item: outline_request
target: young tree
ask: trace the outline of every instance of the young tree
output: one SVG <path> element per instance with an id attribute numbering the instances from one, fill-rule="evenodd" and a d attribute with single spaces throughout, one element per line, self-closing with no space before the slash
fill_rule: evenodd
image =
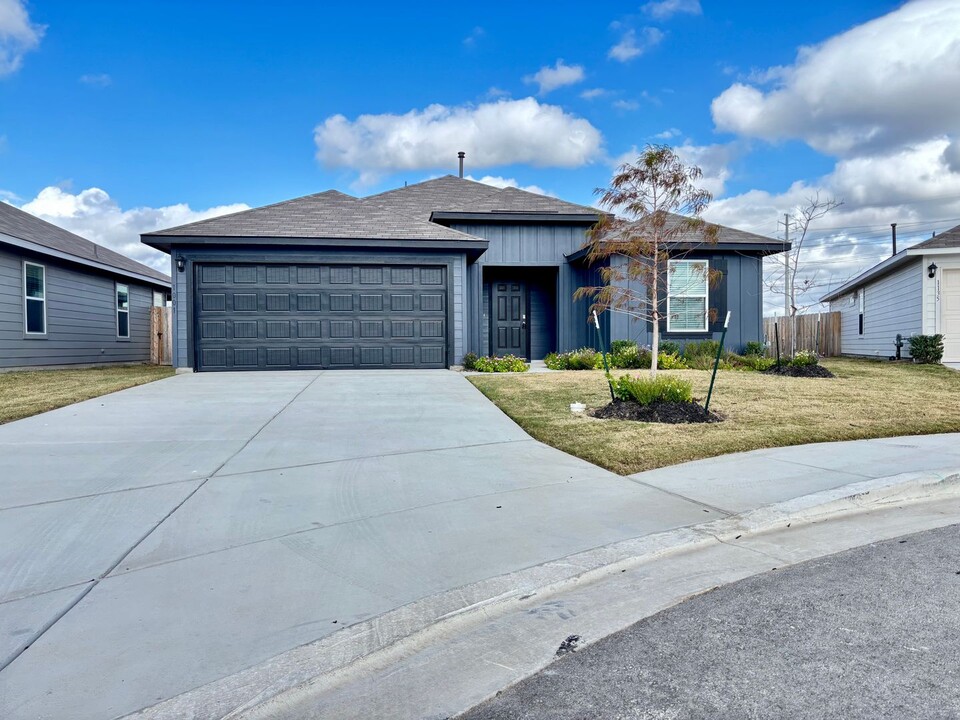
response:
<path id="1" fill-rule="evenodd" d="M 652 323 L 651 376 L 656 377 L 659 348 L 660 321 L 666 317 L 666 298 L 663 291 L 667 286 L 670 269 L 669 260 L 681 258 L 703 243 L 714 243 L 719 229 L 700 218 L 713 196 L 696 185 L 702 174 L 698 167 L 685 165 L 669 146 L 648 144 L 635 162 L 621 165 L 611 180 L 610 187 L 597 189 L 601 206 L 610 211 L 590 231 L 586 245 L 588 264 L 603 263 L 599 270 L 601 286 L 578 288 L 575 299 L 593 298 L 592 310 L 617 312 Z M 710 270 L 706 281 L 714 286 L 721 276 L 718 271 Z"/>

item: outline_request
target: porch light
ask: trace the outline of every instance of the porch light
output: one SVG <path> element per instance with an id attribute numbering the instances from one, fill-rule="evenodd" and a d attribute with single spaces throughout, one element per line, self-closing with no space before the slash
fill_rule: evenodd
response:
<path id="1" fill-rule="evenodd" d="M 933 261 L 927 268 L 928 272 L 928 278 L 934 278 L 938 267 Z"/>
<path id="2" fill-rule="evenodd" d="M 178 272 L 184 272 L 185 268 L 185 260 L 181 257 L 177 257 L 176 264 Z"/>

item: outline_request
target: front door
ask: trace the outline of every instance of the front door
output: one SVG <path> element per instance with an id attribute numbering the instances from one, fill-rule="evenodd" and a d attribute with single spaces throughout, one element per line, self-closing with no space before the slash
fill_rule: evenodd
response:
<path id="1" fill-rule="evenodd" d="M 527 311 L 526 288 L 523 283 L 511 282 L 493 282 L 492 287 L 493 294 L 492 303 L 494 310 L 493 317 L 492 338 L 493 354 L 498 355 L 512 354 L 524 358 L 528 356 L 527 333 Z"/>

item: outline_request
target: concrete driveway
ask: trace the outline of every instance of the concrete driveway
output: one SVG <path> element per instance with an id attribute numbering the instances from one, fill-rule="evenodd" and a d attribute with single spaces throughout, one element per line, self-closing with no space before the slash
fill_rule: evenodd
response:
<path id="1" fill-rule="evenodd" d="M 445 371 L 184 374 L 0 427 L 0 718 L 110 718 L 125 715 L 262 662 L 274 655 L 426 596 L 628 538 L 700 522 L 719 513 L 707 505 L 605 471 L 532 440 L 458 374 Z"/>

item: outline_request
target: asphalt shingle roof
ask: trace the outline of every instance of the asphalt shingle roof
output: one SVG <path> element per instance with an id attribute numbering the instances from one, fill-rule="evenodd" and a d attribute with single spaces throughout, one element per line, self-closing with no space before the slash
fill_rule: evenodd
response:
<path id="1" fill-rule="evenodd" d="M 361 202 L 377 204 L 411 216 L 428 219 L 433 212 L 448 212 L 495 213 L 499 212 L 598 215 L 602 212 L 597 209 L 510 187 L 501 189 L 485 184 L 451 175 L 441 177 L 367 197 Z"/>
<path id="2" fill-rule="evenodd" d="M 95 262 L 126 273 L 132 273 L 157 280 L 166 285 L 170 285 L 170 277 L 157 270 L 43 220 L 4 202 L 0 202 L 0 232 L 19 239 L 87 261 Z"/>
<path id="3" fill-rule="evenodd" d="M 212 218 L 165 230 L 148 233 L 143 236 L 256 237 L 338 239 L 438 240 L 447 241 L 477 240 L 474 236 L 444 227 L 426 220 L 404 215 L 394 209 L 367 202 L 334 190 L 323 192 L 262 207 Z"/>
<path id="4" fill-rule="evenodd" d="M 716 242 L 720 244 L 765 245 L 769 245 L 781 242 L 772 238 L 713 223 L 707 223 L 718 227 Z M 671 238 L 671 244 L 682 244 L 686 242 L 697 244 L 704 243 L 703 236 L 697 232 L 683 231 Z M 670 214 L 666 222 L 667 230 L 671 229 L 684 219 L 682 216 Z M 615 233 L 612 232 L 608 238 L 612 240 L 615 239 Z M 635 228 L 639 223 L 632 223 Z"/>
<path id="5" fill-rule="evenodd" d="M 955 248 L 960 249 L 960 224 L 942 233 L 911 247 L 910 249 L 944 249 Z"/>

